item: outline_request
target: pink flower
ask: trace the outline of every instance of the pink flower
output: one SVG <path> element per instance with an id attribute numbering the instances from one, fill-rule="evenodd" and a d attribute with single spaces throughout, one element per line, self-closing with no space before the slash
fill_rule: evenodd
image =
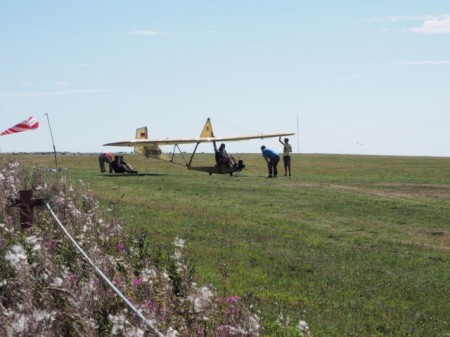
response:
<path id="1" fill-rule="evenodd" d="M 152 299 L 149 299 L 146 303 L 147 306 L 150 311 L 151 313 L 152 311 L 152 313 L 156 311 L 156 306 Z"/>
<path id="2" fill-rule="evenodd" d="M 137 278 L 138 279 L 134 279 L 132 282 L 132 286 L 134 287 L 137 287 L 143 283 L 143 282 L 142 278 Z"/>
<path id="3" fill-rule="evenodd" d="M 232 296 L 230 297 L 226 297 L 222 299 L 223 302 L 228 303 L 234 303 L 238 302 L 241 298 L 240 296 Z"/>
<path id="4" fill-rule="evenodd" d="M 123 252 L 125 250 L 125 246 L 124 243 L 121 242 L 117 244 L 116 248 L 118 251 Z"/>

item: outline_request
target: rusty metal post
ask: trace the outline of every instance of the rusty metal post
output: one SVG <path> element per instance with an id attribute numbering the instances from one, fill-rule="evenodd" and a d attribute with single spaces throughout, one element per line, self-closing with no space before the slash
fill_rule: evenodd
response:
<path id="1" fill-rule="evenodd" d="M 15 207 L 19 207 L 20 211 L 20 223 L 22 229 L 26 229 L 32 227 L 34 224 L 34 206 L 40 206 L 44 205 L 45 199 L 33 198 L 33 190 L 22 190 L 18 192 L 20 198 L 14 200 L 13 205 Z"/>
<path id="2" fill-rule="evenodd" d="M 31 190 L 21 190 L 23 191 L 19 191 L 20 201 L 19 207 L 20 211 L 20 221 L 22 228 L 22 229 L 29 228 L 33 226 L 34 221 L 33 202 L 32 203 L 33 195 L 33 191 Z"/>

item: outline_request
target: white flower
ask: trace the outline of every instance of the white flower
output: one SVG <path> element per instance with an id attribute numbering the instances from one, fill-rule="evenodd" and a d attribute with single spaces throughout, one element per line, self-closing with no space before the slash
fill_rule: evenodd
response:
<path id="1" fill-rule="evenodd" d="M 0 180 L 4 180 L 5 179 L 4 175 L 0 172 Z"/>
<path id="2" fill-rule="evenodd" d="M 32 235 L 34 236 L 31 236 L 27 237 L 25 241 L 29 244 L 32 245 L 36 244 L 38 240 L 36 236 Z"/>
<path id="3" fill-rule="evenodd" d="M 157 275 L 157 273 L 155 269 L 153 268 L 144 268 L 141 273 L 143 282 L 152 282 L 152 279 L 155 279 Z"/>
<path id="4" fill-rule="evenodd" d="M 184 240 L 180 238 L 176 237 L 174 242 L 174 246 L 178 248 L 183 248 L 185 244 L 185 240 Z"/>
<path id="5" fill-rule="evenodd" d="M 112 322 L 112 327 L 111 334 L 113 335 L 117 335 L 119 331 L 123 330 L 124 329 L 125 319 L 125 315 L 116 315 L 118 316 L 113 315 L 109 314 L 111 315 L 108 315 L 108 319 Z"/>
<path id="6" fill-rule="evenodd" d="M 169 328 L 166 332 L 166 337 L 177 337 L 179 335 L 177 330 L 175 330 L 171 327 L 169 327 Z"/>
<path id="7" fill-rule="evenodd" d="M 15 333 L 20 333 L 24 332 L 27 326 L 27 319 L 25 315 L 23 314 L 16 314 L 15 317 L 14 321 L 11 323 L 11 327 Z"/>
<path id="8" fill-rule="evenodd" d="M 298 328 L 302 336 L 306 337 L 311 336 L 311 333 L 308 325 L 306 321 L 300 320 L 298 326 Z"/>
<path id="9" fill-rule="evenodd" d="M 259 317 L 255 315 L 251 315 L 248 322 L 250 331 L 258 331 L 260 329 L 259 318 Z"/>
<path id="10" fill-rule="evenodd" d="M 32 250 L 35 251 L 37 251 L 41 249 L 41 245 L 39 244 L 38 239 L 36 236 L 30 236 L 26 238 L 26 243 L 27 243 L 31 246 L 33 246 Z"/>
<path id="11" fill-rule="evenodd" d="M 61 287 L 63 283 L 63 279 L 59 278 L 60 277 L 56 277 L 52 280 L 54 281 L 49 285 L 52 287 Z"/>
<path id="12" fill-rule="evenodd" d="M 198 312 L 202 311 L 207 309 L 208 304 L 209 304 L 211 299 L 214 295 L 212 291 L 207 287 L 201 287 L 203 288 L 199 289 L 198 293 L 193 295 L 188 296 L 188 300 L 190 300 L 194 305 L 195 310 Z"/>
<path id="13" fill-rule="evenodd" d="M 13 169 L 19 167 L 19 162 L 13 162 L 15 163 L 10 162 L 9 164 L 8 162 L 8 167 L 9 169 Z"/>
<path id="14" fill-rule="evenodd" d="M 26 260 L 27 257 L 25 251 L 21 245 L 14 245 L 5 255 L 5 260 L 7 261 L 14 266 L 17 266 L 21 261 Z"/>
<path id="15" fill-rule="evenodd" d="M 45 310 L 35 310 L 32 315 L 34 319 L 38 322 L 47 320 L 52 321 L 54 320 L 54 312 L 49 312 Z"/>

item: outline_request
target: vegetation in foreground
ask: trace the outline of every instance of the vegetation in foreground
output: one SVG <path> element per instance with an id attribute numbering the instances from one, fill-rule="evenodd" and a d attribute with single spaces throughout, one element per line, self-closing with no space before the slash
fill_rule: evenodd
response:
<path id="1" fill-rule="evenodd" d="M 194 275 L 184 252 L 184 239 L 176 238 L 172 254 L 168 257 L 151 247 L 145 234 L 132 237 L 124 234 L 114 206 L 103 211 L 93 194 L 82 182 L 75 187 L 63 178 L 50 183 L 44 179 L 42 170 L 35 169 L 25 170 L 16 162 L 1 160 L 0 165 L 0 271 L 0 336 L 209 336 L 259 336 L 261 329 L 259 317 L 253 313 L 245 298 L 238 296 L 219 297 L 212 287 L 200 286 L 193 282 Z M 20 226 L 20 210 L 14 207 L 19 196 L 19 190 L 30 189 L 45 198 L 60 222 L 66 224 L 67 229 L 95 264 L 122 292 L 145 317 L 144 321 L 114 293 L 111 286 L 100 277 L 75 248 L 52 218 L 51 212 L 39 211 L 34 227 L 25 229 Z"/>
<path id="2" fill-rule="evenodd" d="M 450 158 L 382 157 L 315 155 L 293 156 L 293 178 L 265 179 L 266 169 L 260 155 L 245 155 L 245 162 L 249 170 L 238 176 L 209 176 L 180 167 L 150 162 L 132 155 L 127 158 L 142 175 L 134 176 L 103 176 L 99 173 L 95 156 L 68 156 L 60 158 L 60 165 L 69 168 L 64 174 L 71 181 L 81 180 L 89 184 L 105 205 L 118 205 L 128 233 L 145 230 L 154 244 L 169 246 L 177 236 L 186 239 L 186 250 L 198 270 L 200 284 L 215 284 L 219 293 L 244 297 L 251 294 L 261 312 L 260 316 L 267 336 L 298 336 L 297 322 L 301 319 L 307 320 L 315 336 L 443 336 L 450 333 L 450 309 L 448 305 L 450 290 L 449 232 L 450 198 Z M 20 160 L 51 165 L 51 157 L 22 156 Z"/>

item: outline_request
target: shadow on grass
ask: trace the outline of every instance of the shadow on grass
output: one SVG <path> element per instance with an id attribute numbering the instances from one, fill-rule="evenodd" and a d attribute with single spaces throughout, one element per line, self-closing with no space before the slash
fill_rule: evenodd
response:
<path id="1" fill-rule="evenodd" d="M 150 173 L 139 173 L 133 174 L 135 173 L 129 174 L 122 174 L 118 173 L 120 174 L 105 174 L 100 176 L 107 177 L 118 177 L 116 178 L 124 177 L 128 177 L 145 176 L 164 176 L 168 174 Z"/>

